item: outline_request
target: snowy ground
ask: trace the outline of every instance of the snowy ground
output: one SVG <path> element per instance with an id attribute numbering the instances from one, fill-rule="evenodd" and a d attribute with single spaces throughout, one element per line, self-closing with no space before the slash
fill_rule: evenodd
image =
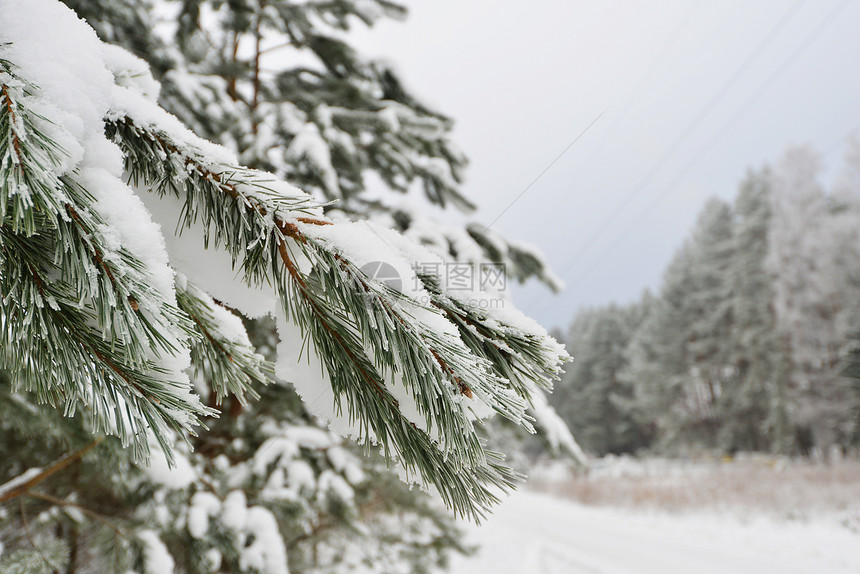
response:
<path id="1" fill-rule="evenodd" d="M 735 517 L 711 513 L 691 514 L 672 514 L 630 509 L 593 508 L 525 490 L 508 499 L 484 525 L 472 529 L 472 540 L 483 547 L 476 557 L 457 560 L 451 569 L 454 574 L 587 574 L 764 573 L 794 574 L 817 572 L 832 574 L 860 572 L 860 533 L 830 520 L 791 521 L 762 518 L 742 520 Z"/>

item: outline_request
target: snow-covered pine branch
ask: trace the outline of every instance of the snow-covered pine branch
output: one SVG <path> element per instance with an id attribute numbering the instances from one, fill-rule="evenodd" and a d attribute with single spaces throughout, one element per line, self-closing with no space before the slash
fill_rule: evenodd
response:
<path id="1" fill-rule="evenodd" d="M 438 277 L 414 272 L 414 266 L 435 256 L 392 231 L 364 223 L 332 222 L 306 193 L 263 172 L 242 168 L 229 151 L 198 138 L 154 103 L 153 83 L 132 56 L 102 45 L 89 29 L 59 6 L 42 1 L 18 5 L 4 34 L 0 135 L 2 231 L 0 238 L 2 364 L 41 399 L 72 412 L 79 403 L 91 408 L 102 432 L 119 435 L 144 455 L 150 430 L 168 454 L 167 425 L 191 431 L 199 416 L 210 412 L 194 393 L 185 371 L 189 365 L 218 372 L 217 396 L 253 394 L 252 384 L 266 378 L 266 367 L 247 342 L 234 316 L 223 313 L 212 297 L 249 316 L 276 315 L 281 339 L 277 374 L 294 383 L 311 411 L 332 422 L 332 428 L 368 443 L 379 443 L 385 455 L 401 464 L 409 478 L 433 486 L 456 512 L 478 519 L 517 479 L 497 454 L 485 451 L 472 423 L 495 412 L 531 430 L 526 411 L 531 380 L 547 388 L 567 354 L 541 327 L 510 308 L 501 311 L 477 309 L 464 294 L 444 292 Z M 361 267 L 375 260 L 393 266 L 403 281 L 399 289 L 367 275 Z"/>

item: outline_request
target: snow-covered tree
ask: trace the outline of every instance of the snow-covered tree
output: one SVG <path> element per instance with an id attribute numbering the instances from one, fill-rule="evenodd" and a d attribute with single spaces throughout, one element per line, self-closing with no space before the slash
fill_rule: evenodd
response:
<path id="1" fill-rule="evenodd" d="M 435 269 L 443 262 L 437 254 L 380 225 L 328 219 L 318 201 L 270 174 L 243 167 L 234 153 L 198 138 L 155 103 L 160 88 L 141 61 L 100 41 L 71 13 L 50 0 L 4 0 L 0 117 L 0 232 L 0 367 L 12 377 L 5 428 L 22 441 L 51 416 L 40 404 L 51 404 L 70 417 L 47 432 L 53 447 L 24 468 L 20 452 L 0 488 L 0 502 L 38 500 L 38 518 L 29 522 L 24 511 L 9 524 L 27 535 L 15 539 L 7 565 L 33 562 L 50 571 L 64 554 L 112 548 L 113 552 L 90 558 L 91 569 L 188 570 L 286 571 L 288 545 L 314 536 L 311 553 L 333 553 L 324 541 L 325 517 L 377 510 L 378 520 L 363 523 L 366 553 L 341 558 L 359 563 L 404 563 L 396 556 L 453 536 L 428 505 L 412 504 L 420 524 L 411 539 L 382 512 L 388 500 L 332 434 L 283 416 L 285 397 L 271 373 L 294 384 L 310 412 L 331 422 L 332 430 L 381 447 L 381 465 L 398 465 L 410 479 L 433 487 L 456 513 L 479 518 L 517 479 L 496 454 L 485 449 L 475 429 L 478 420 L 496 412 L 530 429 L 526 408 L 541 401 L 535 386 L 548 388 L 566 354 L 545 332 L 510 306 L 490 311 L 475 305 L 480 293 L 448 290 Z M 89 497 L 94 507 L 81 501 L 81 487 L 99 484 L 92 476 L 67 475 L 58 497 L 39 488 L 81 459 L 125 467 L 129 456 L 139 463 Z M 251 345 L 242 323 L 230 308 L 249 316 L 276 315 L 280 340 L 275 368 Z M 232 412 L 213 420 L 226 397 L 237 412 L 260 393 L 264 408 L 241 420 L 246 434 L 217 433 Z M 382 262 L 398 273 L 397 286 L 362 271 Z M 189 449 L 186 442 L 204 420 L 211 428 Z M 83 523 L 99 526 L 81 546 L 76 541 Z M 173 472 L 159 472 L 163 456 L 176 466 Z M 44 457 L 65 448 L 69 454 L 53 461 Z M 137 495 L 138 505 L 118 504 Z M 114 26 L 118 39 L 130 30 Z M 33 535 L 38 548 L 24 548 Z M 299 529 L 290 537 L 283 524 Z"/>
<path id="2" fill-rule="evenodd" d="M 685 401 L 690 361 L 688 340 L 689 328 L 688 313 L 689 295 L 693 288 L 693 281 L 691 273 L 692 249 L 689 239 L 676 253 L 663 275 L 663 281 L 660 291 L 653 300 L 642 301 L 646 304 L 644 317 L 639 328 L 632 337 L 626 353 L 628 362 L 620 377 L 633 386 L 635 401 L 643 423 L 652 425 L 657 449 L 670 449 L 690 438 L 683 432 L 691 416 Z"/>
<path id="3" fill-rule="evenodd" d="M 597 454 L 633 452 L 647 445 L 648 436 L 638 424 L 633 397 L 633 385 L 621 375 L 627 365 L 626 350 L 642 316 L 639 306 L 622 307 L 611 305 L 607 307 L 584 310 L 577 314 L 570 326 L 567 346 L 577 351 L 577 360 L 568 365 L 551 398 L 551 403 L 567 423 L 584 448 Z"/>
<path id="4" fill-rule="evenodd" d="M 450 140 L 452 121 L 424 104 L 409 91 L 393 69 L 378 61 L 365 61 L 347 42 L 344 34 L 357 24 L 372 25 L 383 18 L 404 18 L 405 7 L 387 0 L 296 1 L 290 0 L 195 0 L 162 2 L 157 5 L 170 17 L 167 23 L 155 17 L 151 0 L 112 0 L 96 3 L 80 0 L 63 0 L 94 27 L 104 40 L 121 45 L 148 61 L 161 85 L 160 103 L 198 134 L 236 151 L 243 165 L 264 169 L 297 184 L 319 198 L 336 202 L 323 208 L 361 219 L 371 217 L 419 242 L 444 259 L 478 265 L 489 261 L 505 265 L 510 278 L 523 281 L 534 276 L 556 291 L 563 286 L 537 251 L 526 243 L 506 239 L 476 222 L 465 227 L 447 225 L 404 204 L 398 196 L 419 186 L 430 203 L 470 212 L 474 206 L 458 189 L 467 160 Z"/>
<path id="5" fill-rule="evenodd" d="M 765 265 L 768 254 L 768 241 L 771 219 L 769 169 L 749 172 L 741 185 L 735 201 L 734 251 L 730 277 L 732 296 L 731 362 L 733 369 L 722 403 L 723 420 L 720 443 L 733 450 L 754 450 L 771 449 L 781 452 L 791 452 L 794 447 L 794 436 L 788 419 L 787 364 L 781 337 L 777 328 L 772 279 Z"/>
<path id="6" fill-rule="evenodd" d="M 839 376 L 842 353 L 855 328 L 858 312 L 857 270 L 859 265 L 857 235 L 858 211 L 845 187 L 836 197 L 829 196 L 819 181 L 820 162 L 816 153 L 807 147 L 790 147 L 773 171 L 771 199 L 773 218 L 769 240 L 768 268 L 774 278 L 775 304 L 779 330 L 784 338 L 790 363 L 791 419 L 802 435 L 808 435 L 805 446 L 827 447 L 834 444 L 845 446 L 856 437 L 856 422 L 852 406 L 858 399 L 849 384 Z"/>
<path id="7" fill-rule="evenodd" d="M 732 211 L 728 204 L 718 199 L 711 199 L 704 206 L 697 221 L 692 237 L 691 281 L 692 289 L 687 295 L 688 344 L 689 350 L 688 381 L 685 385 L 685 400 L 690 416 L 690 424 L 714 435 L 721 424 L 720 404 L 729 375 L 729 343 L 732 321 L 730 269 L 734 252 Z"/>

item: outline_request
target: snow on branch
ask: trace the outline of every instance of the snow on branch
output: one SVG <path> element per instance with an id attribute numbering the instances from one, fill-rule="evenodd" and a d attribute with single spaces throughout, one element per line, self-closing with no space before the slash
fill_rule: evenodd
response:
<path id="1" fill-rule="evenodd" d="M 331 422 L 332 428 L 368 444 L 378 443 L 386 457 L 403 467 L 407 478 L 434 487 L 455 512 L 477 519 L 519 480 L 499 455 L 485 450 L 474 422 L 496 412 L 533 432 L 526 410 L 532 403 L 532 383 L 548 389 L 568 355 L 542 328 L 512 308 L 483 310 L 466 295 L 445 291 L 438 276 L 415 269 L 437 256 L 392 231 L 367 223 L 331 222 L 308 194 L 263 172 L 241 167 L 229 151 L 199 138 L 156 104 L 151 84 L 138 85 L 125 67 L 140 65 L 129 56 L 104 49 L 89 29 L 56 9 L 35 28 L 33 10 L 22 10 L 12 28 L 13 43 L 5 48 L 0 96 L 0 217 L 0 295 L 0 365 L 27 374 L 21 385 L 34 387 L 41 399 L 73 411 L 77 401 L 89 407 L 103 432 L 117 434 L 144 453 L 149 430 L 169 455 L 166 424 L 190 431 L 200 415 L 212 414 L 192 392 L 185 370 L 191 365 L 213 376 L 217 397 L 254 395 L 253 385 L 271 377 L 270 369 L 251 347 L 237 317 L 222 309 L 214 299 L 249 316 L 276 315 L 281 342 L 276 374 L 293 382 L 311 412 Z M 401 279 L 396 285 L 367 273 L 368 265 L 388 265 Z M 60 63 L 43 61 L 62 50 Z M 73 31 L 52 37 L 52 29 Z"/>

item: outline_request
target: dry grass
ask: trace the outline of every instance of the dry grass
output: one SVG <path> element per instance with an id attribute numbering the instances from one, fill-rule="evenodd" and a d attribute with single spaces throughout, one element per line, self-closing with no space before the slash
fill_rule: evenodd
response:
<path id="1" fill-rule="evenodd" d="M 669 511 L 709 510 L 763 513 L 793 518 L 803 518 L 824 513 L 845 515 L 853 520 L 860 515 L 860 461 L 847 461 L 829 465 L 816 463 L 761 459 L 740 461 L 680 462 L 663 461 L 659 464 L 622 465 L 621 469 L 598 466 L 592 470 L 564 478 L 542 479 L 539 474 L 529 481 L 531 488 L 574 500 L 586 505 L 645 508 Z"/>

